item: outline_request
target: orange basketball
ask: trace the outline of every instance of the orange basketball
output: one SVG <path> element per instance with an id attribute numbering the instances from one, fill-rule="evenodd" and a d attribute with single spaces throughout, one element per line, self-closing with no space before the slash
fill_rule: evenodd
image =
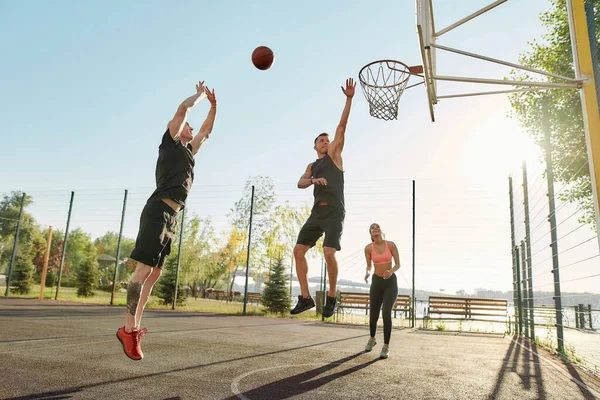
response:
<path id="1" fill-rule="evenodd" d="M 255 67 L 260 70 L 265 70 L 269 69 L 272 65 L 274 61 L 274 54 L 272 50 L 268 47 L 264 46 L 259 46 L 253 51 L 252 56 L 252 61 Z"/>

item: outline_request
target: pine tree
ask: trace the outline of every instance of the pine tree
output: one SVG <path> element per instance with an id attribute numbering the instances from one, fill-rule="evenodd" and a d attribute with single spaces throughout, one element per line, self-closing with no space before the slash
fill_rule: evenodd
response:
<path id="1" fill-rule="evenodd" d="M 265 288 L 262 297 L 262 303 L 270 313 L 277 313 L 282 315 L 290 310 L 291 304 L 291 300 L 283 260 L 280 256 L 275 261 L 275 262 L 269 275 L 269 279 L 265 284 Z"/>
<path id="2" fill-rule="evenodd" d="M 172 305 L 175 289 L 177 261 L 177 257 L 175 253 L 166 259 L 163 269 L 163 274 L 157 283 L 156 288 L 156 295 L 161 299 L 161 303 L 165 305 Z M 185 304 L 187 294 L 180 279 L 177 291 L 177 305 L 180 306 Z M 173 252 L 176 253 L 177 249 Z"/>
<path id="3" fill-rule="evenodd" d="M 35 267 L 32 261 L 28 256 L 18 255 L 15 259 L 15 264 L 11 276 L 11 286 L 14 287 L 10 290 L 14 293 L 25 294 L 30 292 L 32 288 L 34 280 Z"/>
<path id="4" fill-rule="evenodd" d="M 77 284 L 78 288 L 77 293 L 77 297 L 90 297 L 94 295 L 93 289 L 98 285 L 100 276 L 99 266 L 95 248 L 91 242 L 86 244 L 85 251 L 85 256 L 82 263 L 77 267 Z"/>

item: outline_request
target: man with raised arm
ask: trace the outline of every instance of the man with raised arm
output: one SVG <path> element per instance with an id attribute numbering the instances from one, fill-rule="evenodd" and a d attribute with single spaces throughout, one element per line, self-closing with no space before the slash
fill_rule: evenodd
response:
<path id="1" fill-rule="evenodd" d="M 169 255 L 178 220 L 178 213 L 184 206 L 194 179 L 194 156 L 211 134 L 215 120 L 217 103 L 214 88 L 212 92 L 201 81 L 196 87 L 196 93 L 185 100 L 180 104 L 163 137 L 159 149 L 155 175 L 156 179 L 156 189 L 151 195 L 141 213 L 139 230 L 135 246 L 130 257 L 138 263 L 127 288 L 126 324 L 117 330 L 117 337 L 122 344 L 125 354 L 135 361 L 143 358 L 140 342 L 147 329 L 140 329 L 141 317 L 154 285 L 161 275 L 165 259 Z M 207 117 L 196 136 L 193 135 L 193 129 L 187 121 L 188 112 L 203 98 L 207 98 L 211 106 Z"/>
<path id="2" fill-rule="evenodd" d="M 310 216 L 300 231 L 294 250 L 296 269 L 301 290 L 296 307 L 291 310 L 291 314 L 298 314 L 314 307 L 315 303 L 310 295 L 308 285 L 308 266 L 306 256 L 307 251 L 314 246 L 320 237 L 325 234 L 323 248 L 329 279 L 329 289 L 323 312 L 323 317 L 329 317 L 333 315 L 336 302 L 336 290 L 338 267 L 335 255 L 341 248 L 340 244 L 345 216 L 343 163 L 341 154 L 344 146 L 346 128 L 356 85 L 352 78 L 346 80 L 346 86 L 341 89 L 346 97 L 346 101 L 341 118 L 336 130 L 334 140 L 330 142 L 328 133 L 321 133 L 314 141 L 314 147 L 318 157 L 316 161 L 308 165 L 304 173 L 298 182 L 298 188 L 305 189 L 314 184 L 314 203 Z"/>

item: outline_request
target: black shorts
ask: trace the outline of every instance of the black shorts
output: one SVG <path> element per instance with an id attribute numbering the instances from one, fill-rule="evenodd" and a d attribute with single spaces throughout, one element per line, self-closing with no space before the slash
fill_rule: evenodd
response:
<path id="1" fill-rule="evenodd" d="M 297 240 L 297 244 L 305 245 L 313 247 L 322 235 L 325 234 L 324 247 L 332 247 L 339 251 L 341 248 L 340 243 L 343 229 L 343 225 L 345 214 L 345 210 L 328 205 L 315 205 L 312 210 L 308 219 L 300 231 Z"/>
<path id="2" fill-rule="evenodd" d="M 148 266 L 162 268 L 166 257 L 170 254 L 171 248 L 171 243 L 173 239 L 177 225 L 177 212 L 161 200 L 148 202 L 143 209 L 140 218 L 140 225 L 135 247 L 129 257 Z"/>

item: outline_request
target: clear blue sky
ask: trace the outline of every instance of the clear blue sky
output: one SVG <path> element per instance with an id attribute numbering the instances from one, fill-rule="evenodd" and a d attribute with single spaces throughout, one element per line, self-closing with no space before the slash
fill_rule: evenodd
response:
<path id="1" fill-rule="evenodd" d="M 252 175 L 268 175 L 277 183 L 278 201 L 291 200 L 297 205 L 311 201 L 311 192 L 295 189 L 296 181 L 315 156 L 311 141 L 320 131 L 334 132 L 345 100 L 340 88 L 347 76 L 357 79 L 360 68 L 374 59 L 395 58 L 410 64 L 420 64 L 413 0 L 301 2 L 273 1 L 248 2 L 154 1 L 102 1 L 4 1 L 0 3 L 0 47 L 4 61 L 0 65 L 0 114 L 2 125 L 0 192 L 23 189 L 34 196 L 36 218 L 63 230 L 70 189 L 77 193 L 73 227 L 81 227 L 96 237 L 110 229 L 117 232 L 123 189 L 130 189 L 125 234 L 135 237 L 139 212 L 154 184 L 154 169 L 160 137 L 179 103 L 194 92 L 194 84 L 200 79 L 216 91 L 219 105 L 214 134 L 197 156 L 196 178 L 188 210 L 202 216 L 212 216 L 216 226 L 225 227 L 227 209 L 239 198 L 245 180 Z M 509 107 L 505 97 L 474 98 L 441 102 L 437 107 L 437 123 L 430 123 L 423 87 L 412 89 L 403 96 L 399 121 L 387 122 L 372 119 L 358 85 L 344 149 L 348 208 L 340 269 L 340 278 L 360 279 L 364 262 L 356 253 L 368 242 L 368 224 L 376 220 L 402 250 L 404 287 L 411 278 L 411 180 L 417 178 L 419 205 L 417 250 L 420 288 L 454 290 L 482 287 L 503 290 L 511 289 L 507 178 L 524 157 L 536 158 L 515 122 L 506 117 Z M 546 0 L 511 1 L 452 33 L 442 43 L 512 61 L 543 33 L 537 15 L 548 7 Z M 439 73 L 503 78 L 509 70 L 458 58 L 439 56 Z M 437 27 L 445 26 L 486 5 L 488 1 L 434 1 Z M 257 45 L 271 46 L 277 61 L 269 71 L 258 71 L 250 64 L 250 54 Z M 190 124 L 199 128 L 209 107 L 203 101 L 190 113 Z"/>

